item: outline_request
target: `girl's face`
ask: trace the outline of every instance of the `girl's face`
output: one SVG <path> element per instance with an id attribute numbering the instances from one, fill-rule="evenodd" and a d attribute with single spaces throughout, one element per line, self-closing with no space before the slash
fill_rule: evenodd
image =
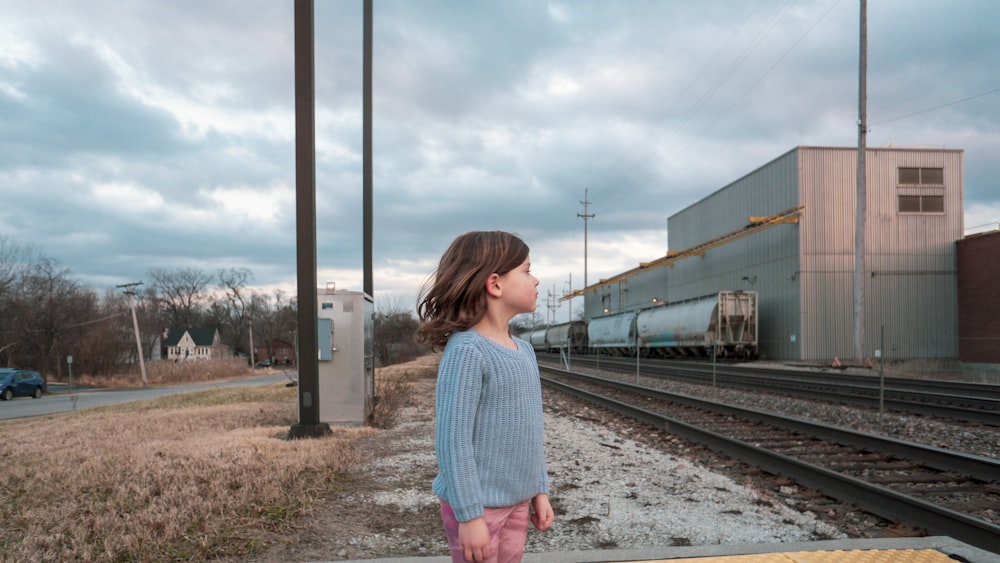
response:
<path id="1" fill-rule="evenodd" d="M 521 265 L 500 277 L 500 283 L 502 290 L 502 301 L 516 314 L 532 312 L 537 308 L 538 286 L 539 280 L 530 273 L 530 255 Z"/>

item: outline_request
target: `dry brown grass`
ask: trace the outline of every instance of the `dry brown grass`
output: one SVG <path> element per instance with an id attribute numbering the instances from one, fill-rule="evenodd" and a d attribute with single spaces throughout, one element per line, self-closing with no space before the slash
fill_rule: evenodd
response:
<path id="1" fill-rule="evenodd" d="M 0 424 L 0 448 L 5 486 L 0 488 L 0 561 L 90 560 L 119 561 L 205 560 L 249 556 L 264 550 L 261 538 L 293 527 L 329 492 L 349 488 L 353 474 L 366 462 L 367 441 L 378 435 L 374 428 L 335 428 L 328 437 L 288 441 L 285 436 L 297 417 L 297 389 L 281 385 L 223 389 L 62 415 Z M 427 376 L 427 359 L 379 370 L 375 379 L 382 382 L 382 419 L 395 421 L 389 405 L 404 406 L 408 378 Z"/>
<path id="2" fill-rule="evenodd" d="M 171 385 L 185 383 L 224 380 L 253 374 L 245 359 L 239 358 L 225 358 L 205 361 L 195 360 L 173 362 L 164 360 L 150 361 L 145 364 L 148 383 L 152 385 Z M 119 374 L 112 376 L 95 377 L 88 375 L 77 375 L 73 378 L 75 384 L 101 387 L 132 388 L 142 386 L 142 380 L 137 366 L 134 373 Z"/>
<path id="3" fill-rule="evenodd" d="M 375 379 L 375 391 L 376 399 L 373 406 L 372 419 L 371 423 L 374 428 L 391 428 L 396 424 L 400 410 L 406 405 L 410 395 L 413 381 L 426 378 L 436 378 L 440 354 L 433 354 L 418 358 L 410 362 L 380 368 Z"/>

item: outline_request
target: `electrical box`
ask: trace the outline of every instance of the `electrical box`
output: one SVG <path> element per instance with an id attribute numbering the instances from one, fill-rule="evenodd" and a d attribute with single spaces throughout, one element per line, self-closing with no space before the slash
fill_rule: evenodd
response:
<path id="1" fill-rule="evenodd" d="M 373 344 L 374 303 L 372 297 L 362 292 L 330 289 L 319 289 L 317 302 L 318 330 L 318 374 L 319 416 L 320 422 L 336 425 L 365 425 L 370 419 L 374 397 L 374 367 Z"/>

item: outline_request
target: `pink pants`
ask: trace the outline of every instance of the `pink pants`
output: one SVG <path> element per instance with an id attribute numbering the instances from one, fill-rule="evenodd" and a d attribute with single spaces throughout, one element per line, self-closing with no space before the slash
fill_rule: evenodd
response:
<path id="1" fill-rule="evenodd" d="M 519 563 L 522 559 L 527 535 L 529 518 L 529 500 L 513 506 L 494 508 L 484 508 L 484 518 L 491 538 L 490 549 L 491 557 L 479 563 Z M 445 529 L 453 563 L 473 563 L 467 561 L 459 545 L 458 532 L 459 524 L 450 505 L 441 500 L 441 514 Z"/>

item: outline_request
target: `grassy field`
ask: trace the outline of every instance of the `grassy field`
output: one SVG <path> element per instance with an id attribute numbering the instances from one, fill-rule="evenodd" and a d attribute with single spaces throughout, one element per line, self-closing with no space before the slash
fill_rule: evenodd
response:
<path id="1" fill-rule="evenodd" d="M 408 379 L 415 371 L 404 364 L 376 372 L 376 394 L 382 398 L 376 410 L 376 424 L 369 428 L 335 428 L 327 438 L 287 440 L 287 432 L 297 420 L 297 389 L 281 384 L 176 395 L 155 400 L 38 418 L 0 423 L 0 458 L 4 483 L 0 490 L 0 561 L 54 561 L 73 560 L 128 561 L 200 560 L 246 556 L 262 551 L 261 536 L 295 526 L 327 493 L 351 486 L 351 473 L 366 462 L 366 441 L 377 437 L 378 427 L 391 426 L 396 410 L 405 403 Z"/>

